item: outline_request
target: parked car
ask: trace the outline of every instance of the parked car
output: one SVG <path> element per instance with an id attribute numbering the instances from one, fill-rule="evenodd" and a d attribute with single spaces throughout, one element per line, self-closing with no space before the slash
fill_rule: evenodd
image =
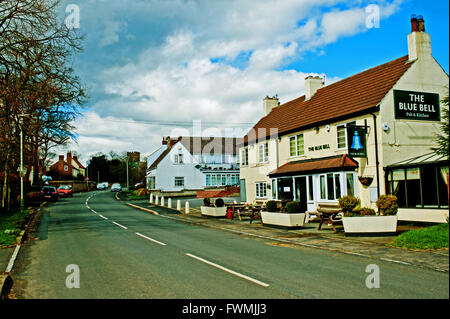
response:
<path id="1" fill-rule="evenodd" d="M 97 190 L 104 190 L 108 187 L 103 183 L 99 183 L 98 185 L 97 183 Z"/>
<path id="2" fill-rule="evenodd" d="M 40 198 L 50 200 L 57 201 L 58 197 L 58 193 L 56 188 L 52 186 L 45 186 L 41 189 L 40 194 Z"/>
<path id="3" fill-rule="evenodd" d="M 120 184 L 118 183 L 114 183 L 111 187 L 111 192 L 118 192 L 122 190 L 122 188 Z"/>
<path id="4" fill-rule="evenodd" d="M 58 196 L 67 197 L 72 197 L 73 195 L 73 190 L 71 185 L 62 185 L 57 188 Z"/>

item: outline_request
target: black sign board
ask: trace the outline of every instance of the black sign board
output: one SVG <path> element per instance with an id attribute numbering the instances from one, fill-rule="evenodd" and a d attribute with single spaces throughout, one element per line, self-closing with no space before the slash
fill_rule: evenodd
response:
<path id="1" fill-rule="evenodd" d="M 418 92 L 412 91 L 394 90 L 394 103 L 395 117 L 396 119 L 415 120 L 440 121 L 440 103 L 439 94 L 434 93 Z"/>
<path id="2" fill-rule="evenodd" d="M 367 146 L 366 139 L 367 127 L 365 126 L 347 125 L 347 134 L 348 152 L 349 156 L 354 157 L 358 157 L 363 158 L 367 157 Z"/>

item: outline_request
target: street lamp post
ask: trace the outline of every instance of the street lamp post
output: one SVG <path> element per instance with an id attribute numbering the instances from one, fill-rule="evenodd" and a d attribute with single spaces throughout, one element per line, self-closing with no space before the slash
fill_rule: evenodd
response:
<path id="1" fill-rule="evenodd" d="M 128 156 L 127 154 L 126 168 L 127 184 L 127 192 L 129 189 L 129 165 Z"/>
<path id="2" fill-rule="evenodd" d="M 19 114 L 20 138 L 20 193 L 20 207 L 21 211 L 23 211 L 24 205 L 24 180 L 23 180 L 25 173 L 24 175 L 23 162 L 23 117 L 28 116 L 30 114 L 26 114 L 22 113 L 23 114 Z"/>

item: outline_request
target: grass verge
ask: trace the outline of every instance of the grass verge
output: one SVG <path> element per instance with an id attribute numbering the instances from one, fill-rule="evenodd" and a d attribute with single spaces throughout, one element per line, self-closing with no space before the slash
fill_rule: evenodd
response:
<path id="1" fill-rule="evenodd" d="M 15 210 L 8 212 L 0 212 L 0 248 L 13 245 L 16 243 L 16 238 L 19 234 L 21 230 L 25 227 L 29 210 L 25 209 L 22 213 L 20 210 Z"/>
<path id="2" fill-rule="evenodd" d="M 449 223 L 445 223 L 420 229 L 408 231 L 399 235 L 389 246 L 403 248 L 423 250 L 438 249 L 449 248 Z"/>

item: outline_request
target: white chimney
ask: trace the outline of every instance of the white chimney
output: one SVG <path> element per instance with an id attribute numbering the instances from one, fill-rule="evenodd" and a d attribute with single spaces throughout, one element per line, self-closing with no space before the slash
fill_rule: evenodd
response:
<path id="1" fill-rule="evenodd" d="M 311 75 L 305 78 L 305 94 L 306 100 L 309 100 L 316 92 L 316 91 L 324 86 L 324 82 L 322 78 L 318 76 L 313 76 Z"/>
<path id="2" fill-rule="evenodd" d="M 409 61 L 426 58 L 432 58 L 431 46 L 431 42 L 430 35 L 425 32 L 425 28 L 424 21 L 422 15 L 417 16 L 412 14 L 411 19 L 411 33 L 407 36 L 408 44 L 408 49 Z"/>
<path id="3" fill-rule="evenodd" d="M 263 108 L 264 116 L 265 116 L 270 113 L 273 108 L 278 106 L 280 104 L 279 101 L 278 97 L 275 96 L 273 97 L 266 96 L 263 100 Z"/>

